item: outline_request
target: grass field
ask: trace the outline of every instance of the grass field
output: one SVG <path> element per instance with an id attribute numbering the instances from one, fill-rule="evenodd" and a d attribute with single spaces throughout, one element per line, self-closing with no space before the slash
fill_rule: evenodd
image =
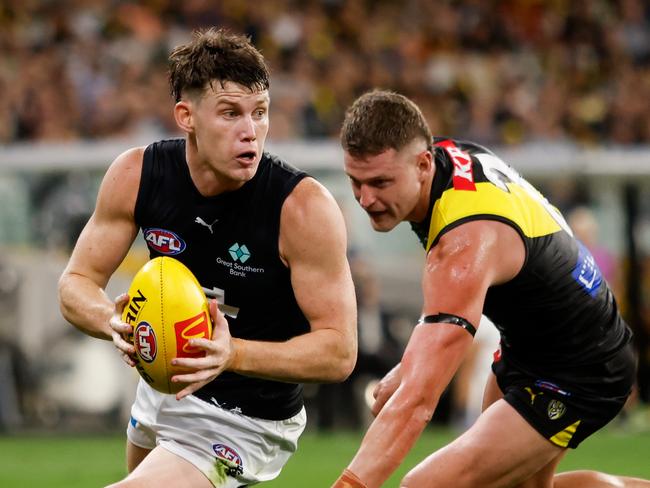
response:
<path id="1" fill-rule="evenodd" d="M 94 437 L 44 436 L 0 436 L 0 488 L 29 488 L 33 487 L 64 488 L 82 488 L 100 487 L 119 479 L 124 475 L 124 439 L 122 435 Z M 308 432 L 303 436 L 298 453 L 292 458 L 278 479 L 260 486 L 267 488 L 313 488 L 328 487 L 355 452 L 361 437 L 361 433 L 347 433 L 319 434 Z M 582 468 L 596 469 L 621 474 L 650 478 L 650 433 L 624 434 L 614 429 L 609 429 L 597 434 L 583 443 L 579 449 L 568 454 L 561 466 L 561 471 Z M 453 437 L 451 431 L 431 429 L 426 431 L 403 465 L 384 486 L 396 487 L 401 476 L 421 459 Z"/>

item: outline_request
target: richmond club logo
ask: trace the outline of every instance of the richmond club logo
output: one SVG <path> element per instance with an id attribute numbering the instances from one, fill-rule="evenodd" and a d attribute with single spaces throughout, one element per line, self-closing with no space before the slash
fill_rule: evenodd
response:
<path id="1" fill-rule="evenodd" d="M 145 241 L 150 248 L 162 254 L 172 256 L 182 253 L 186 247 L 186 244 L 178 235 L 171 231 L 158 228 L 148 228 L 143 231 Z"/>
<path id="2" fill-rule="evenodd" d="M 549 403 L 547 408 L 547 412 L 549 419 L 554 420 L 558 419 L 564 415 L 566 411 L 566 407 L 561 401 L 553 399 Z"/>
<path id="3" fill-rule="evenodd" d="M 134 343 L 139 357 L 146 362 L 150 363 L 155 359 L 157 352 L 157 343 L 155 334 L 153 329 L 149 323 L 143 321 L 139 323 L 134 332 Z"/>

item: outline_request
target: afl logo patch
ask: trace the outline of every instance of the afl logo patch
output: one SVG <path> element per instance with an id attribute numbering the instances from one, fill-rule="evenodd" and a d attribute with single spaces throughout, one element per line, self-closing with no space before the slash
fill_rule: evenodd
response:
<path id="1" fill-rule="evenodd" d="M 150 363 L 155 359 L 157 352 L 157 343 L 154 331 L 149 323 L 142 321 L 136 328 L 134 334 L 134 344 L 139 357 L 146 362 Z"/>
<path id="2" fill-rule="evenodd" d="M 148 246 L 155 251 L 161 254 L 173 256 L 182 253 L 186 247 L 185 242 L 176 234 L 174 232 L 158 228 L 148 228 L 143 230 L 144 238 Z"/>
<path id="3" fill-rule="evenodd" d="M 556 420 L 560 418 L 564 415 L 566 411 L 566 407 L 561 401 L 553 399 L 549 402 L 547 410 L 548 416 L 550 420 Z"/>
<path id="4" fill-rule="evenodd" d="M 212 448 L 217 458 L 217 462 L 221 464 L 225 467 L 225 471 L 228 476 L 234 477 L 243 474 L 243 463 L 241 458 L 237 452 L 232 448 L 224 444 L 213 444 Z"/>

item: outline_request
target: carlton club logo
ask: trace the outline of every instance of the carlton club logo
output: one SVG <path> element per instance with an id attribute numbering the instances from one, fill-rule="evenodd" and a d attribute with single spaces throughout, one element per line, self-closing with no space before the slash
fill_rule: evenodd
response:
<path id="1" fill-rule="evenodd" d="M 195 338 L 203 338 L 210 339 L 209 334 L 208 317 L 206 312 L 203 311 L 197 315 L 174 324 L 174 328 L 176 337 L 177 357 L 203 357 L 205 353 L 202 349 L 189 346 L 189 340 Z"/>
<path id="2" fill-rule="evenodd" d="M 157 340 L 153 329 L 149 323 L 143 321 L 139 323 L 134 332 L 134 343 L 139 357 L 146 362 L 150 363 L 155 359 L 157 352 Z"/>
<path id="3" fill-rule="evenodd" d="M 176 255 L 182 253 L 186 247 L 186 244 L 178 235 L 171 231 L 158 228 L 148 228 L 143 231 L 145 241 L 149 247 L 158 252 L 165 255 Z"/>

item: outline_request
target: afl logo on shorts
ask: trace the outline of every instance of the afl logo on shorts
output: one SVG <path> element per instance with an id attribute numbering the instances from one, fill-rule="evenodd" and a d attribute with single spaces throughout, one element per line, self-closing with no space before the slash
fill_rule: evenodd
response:
<path id="1" fill-rule="evenodd" d="M 212 448 L 218 460 L 227 467 L 226 473 L 230 476 L 234 477 L 243 473 L 243 463 L 241 458 L 237 452 L 229 446 L 222 444 L 213 444 Z"/>
<path id="2" fill-rule="evenodd" d="M 146 362 L 150 363 L 155 359 L 157 351 L 157 343 L 154 331 L 149 323 L 142 321 L 136 328 L 134 334 L 134 344 L 139 357 Z"/>
<path id="3" fill-rule="evenodd" d="M 174 232 L 158 228 L 148 228 L 143 230 L 144 239 L 149 247 L 155 251 L 165 255 L 173 256 L 182 253 L 186 246 L 185 242 L 176 234 Z"/>
<path id="4" fill-rule="evenodd" d="M 548 416 L 550 420 L 556 420 L 560 418 L 564 415 L 566 411 L 566 407 L 561 401 L 553 399 L 549 402 L 547 410 Z"/>

